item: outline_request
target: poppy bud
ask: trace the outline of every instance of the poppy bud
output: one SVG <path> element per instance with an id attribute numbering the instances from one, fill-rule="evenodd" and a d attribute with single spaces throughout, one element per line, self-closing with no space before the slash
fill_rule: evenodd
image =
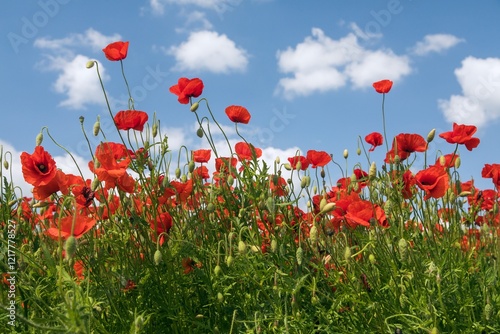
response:
<path id="1" fill-rule="evenodd" d="M 89 60 L 88 62 L 87 60 L 86 67 L 88 69 L 90 69 L 95 65 L 95 61 L 93 60 Z"/>
<path id="2" fill-rule="evenodd" d="M 201 127 L 197 129 L 196 133 L 199 138 L 202 138 L 203 136 L 203 130 Z"/>
<path id="3" fill-rule="evenodd" d="M 302 247 L 298 247 L 296 251 L 296 258 L 298 265 L 301 265 L 303 260 L 303 251 Z"/>
<path id="4" fill-rule="evenodd" d="M 180 168 L 176 168 L 175 171 L 175 176 L 176 178 L 180 178 L 181 174 L 181 172 Z"/>
<path id="5" fill-rule="evenodd" d="M 321 198 L 319 207 L 321 212 L 322 210 L 323 212 L 323 209 L 327 203 L 327 201 L 325 197 Z"/>
<path id="6" fill-rule="evenodd" d="M 283 166 L 287 171 L 291 171 L 292 169 L 290 164 L 289 163 L 285 163 Z"/>
<path id="7" fill-rule="evenodd" d="M 154 254 L 154 261 L 156 265 L 159 265 L 162 261 L 162 254 L 160 250 L 158 249 L 157 249 Z"/>
<path id="8" fill-rule="evenodd" d="M 301 160 L 300 162 L 299 160 L 296 164 L 296 169 L 297 171 L 301 170 L 302 166 Z"/>
<path id="9" fill-rule="evenodd" d="M 362 148 L 358 147 L 356 152 L 359 157 L 361 154 L 361 149 Z"/>
<path id="10" fill-rule="evenodd" d="M 42 144 L 43 140 L 43 134 L 41 131 L 36 137 L 36 146 L 40 146 Z"/>
<path id="11" fill-rule="evenodd" d="M 210 212 L 214 212 L 215 210 L 215 205 L 212 203 L 208 203 L 207 206 L 207 211 Z"/>
<path id="12" fill-rule="evenodd" d="M 493 309 L 490 303 L 487 303 L 484 308 L 484 312 L 485 318 L 488 322 L 490 320 L 493 310 Z"/>
<path id="13" fill-rule="evenodd" d="M 229 186 L 233 186 L 232 185 L 234 182 L 234 177 L 232 175 L 228 175 L 227 179 L 227 183 Z"/>
<path id="14" fill-rule="evenodd" d="M 158 126 L 157 122 L 154 122 L 152 126 L 152 137 L 155 138 L 157 136 L 158 132 Z"/>
<path id="15" fill-rule="evenodd" d="M 193 172 L 195 168 L 195 164 L 194 161 L 190 161 L 188 165 L 188 169 L 191 174 Z"/>
<path id="16" fill-rule="evenodd" d="M 217 295 L 217 300 L 221 303 L 223 302 L 224 298 L 223 294 L 220 292 L 218 292 Z"/>
<path id="17" fill-rule="evenodd" d="M 323 210 L 322 208 L 320 213 L 327 213 L 335 209 L 335 203 L 331 202 L 328 202 L 328 203 L 324 205 Z"/>
<path id="18" fill-rule="evenodd" d="M 246 253 L 247 247 L 244 241 L 240 240 L 238 243 L 238 252 L 242 255 Z"/>
<path id="19" fill-rule="evenodd" d="M 349 154 L 348 155 L 348 151 L 346 148 L 343 152 L 343 156 L 346 160 L 347 159 Z"/>
<path id="20" fill-rule="evenodd" d="M 180 179 L 182 183 L 183 181 L 183 183 L 187 182 L 187 178 L 186 174 L 183 174 Z"/>
<path id="21" fill-rule="evenodd" d="M 198 108 L 199 107 L 199 103 L 197 102 L 195 102 L 195 103 L 191 105 L 190 110 L 191 112 L 195 112 Z"/>
<path id="22" fill-rule="evenodd" d="M 276 157 L 275 161 L 278 166 L 280 163 L 280 157 Z"/>
<path id="23" fill-rule="evenodd" d="M 455 160 L 454 166 L 456 170 L 457 169 L 460 167 L 461 163 L 461 161 L 460 156 L 457 156 Z"/>
<path id="24" fill-rule="evenodd" d="M 233 256 L 231 255 L 229 255 L 226 259 L 226 265 L 229 267 L 233 264 L 234 260 Z"/>
<path id="25" fill-rule="evenodd" d="M 348 245 L 345 249 L 344 254 L 344 259 L 348 262 L 350 261 L 351 257 L 352 254 L 351 249 Z"/>
<path id="26" fill-rule="evenodd" d="M 441 166 L 445 166 L 446 162 L 446 159 L 442 154 L 439 158 L 439 163 Z"/>
<path id="27" fill-rule="evenodd" d="M 66 241 L 64 246 L 65 252 L 66 250 L 66 255 L 69 260 L 73 258 L 77 248 L 77 241 L 75 237 L 74 236 L 70 236 Z"/>
<path id="28" fill-rule="evenodd" d="M 92 191 L 96 191 L 100 184 L 100 182 L 98 178 L 96 178 L 92 181 L 91 185 L 91 189 Z"/>
<path id="29" fill-rule="evenodd" d="M 369 254 L 369 260 L 371 264 L 375 264 L 376 263 L 376 259 L 374 255 L 375 254 Z"/>
<path id="30" fill-rule="evenodd" d="M 428 134 L 427 139 L 427 143 L 433 142 L 431 141 L 433 140 L 435 135 L 436 129 L 432 129 Z"/>
<path id="31" fill-rule="evenodd" d="M 306 176 L 303 177 L 301 181 L 301 188 L 305 188 L 309 186 L 310 184 L 310 177 L 306 175 Z"/>
<path id="32" fill-rule="evenodd" d="M 272 239 L 271 242 L 271 250 L 273 253 L 277 251 L 278 244 L 276 239 Z"/>
<path id="33" fill-rule="evenodd" d="M 9 162 L 6 160 L 4 160 L 3 163 L 4 168 L 8 170 L 9 166 Z"/>
<path id="34" fill-rule="evenodd" d="M 220 265 L 216 265 L 216 267 L 214 269 L 214 273 L 217 277 L 221 272 L 222 270 L 220 266 Z"/>
<path id="35" fill-rule="evenodd" d="M 394 157 L 394 161 L 393 159 L 394 164 L 399 164 L 401 160 L 400 156 L 396 154 Z"/>
<path id="36" fill-rule="evenodd" d="M 320 174 L 321 178 L 324 179 L 326 175 L 324 169 L 325 168 L 322 168 Z"/>
<path id="37" fill-rule="evenodd" d="M 93 135 L 96 136 L 97 136 L 100 130 L 100 118 L 98 115 L 97 120 L 94 124 L 93 129 Z"/>

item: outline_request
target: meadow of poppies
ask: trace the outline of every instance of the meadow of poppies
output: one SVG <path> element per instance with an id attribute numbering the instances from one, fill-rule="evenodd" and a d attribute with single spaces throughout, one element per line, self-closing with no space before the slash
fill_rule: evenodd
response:
<path id="1" fill-rule="evenodd" d="M 109 110 L 107 117 L 114 119 L 116 141 L 109 141 L 98 119 L 88 133 L 84 132 L 92 159 L 78 170 L 93 173 L 91 179 L 61 171 L 43 143 L 53 139 L 47 127 L 38 134 L 33 151 L 12 157 L 2 150 L 0 217 L 2 227 L 0 259 L 2 276 L 0 327 L 2 333 L 434 333 L 500 333 L 500 292 L 498 259 L 500 255 L 499 213 L 500 163 L 485 164 L 479 176 L 491 180 L 491 188 L 479 190 L 472 180 L 460 178 L 461 159 L 467 159 L 467 152 L 481 147 L 475 125 L 457 124 L 443 133 L 402 133 L 386 139 L 385 110 L 393 82 L 386 79 L 373 83 L 374 94 L 380 94 L 385 133 L 365 133 L 357 155 L 346 151 L 340 161 L 334 161 L 330 153 L 312 149 L 272 161 L 262 160 L 262 151 L 240 135 L 241 141 L 220 148 L 212 136 L 212 131 L 224 131 L 219 122 L 232 123 L 237 131 L 251 121 L 251 112 L 241 105 L 230 105 L 223 111 L 211 111 L 201 78 L 181 78 L 170 87 L 170 99 L 185 106 L 200 126 L 194 135 L 205 139 L 205 149 L 191 150 L 185 147 L 174 155 L 154 113 L 136 110 L 129 90 L 128 110 Z M 118 41 L 102 49 L 107 59 L 124 69 L 129 43 Z M 13 159 L 20 159 L 25 181 L 32 186 L 32 193 L 20 196 L 9 169 Z M 449 142 L 449 152 L 433 157 L 427 148 L 434 139 Z M 85 66 L 100 78 L 99 64 L 91 59 Z M 374 151 L 385 151 L 383 161 L 372 161 L 370 155 Z M 417 169 L 413 164 L 418 156 L 424 157 L 425 166 Z M 98 137 L 100 144 L 92 147 L 89 136 Z M 89 121 L 80 117 L 83 130 Z M 104 99 L 108 99 L 101 81 Z"/>

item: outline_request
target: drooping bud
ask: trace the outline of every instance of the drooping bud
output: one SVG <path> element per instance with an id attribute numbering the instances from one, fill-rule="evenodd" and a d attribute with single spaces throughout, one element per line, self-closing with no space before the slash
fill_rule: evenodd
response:
<path id="1" fill-rule="evenodd" d="M 180 178 L 181 174 L 181 172 L 180 168 L 176 168 L 175 171 L 175 176 L 176 178 Z"/>
<path id="2" fill-rule="evenodd" d="M 296 251 L 296 259 L 298 264 L 301 265 L 303 260 L 303 251 L 302 247 L 298 247 Z"/>
<path id="3" fill-rule="evenodd" d="M 201 127 L 197 129 L 196 134 L 199 138 L 202 138 L 204 133 L 203 134 L 203 130 Z"/>
<path id="4" fill-rule="evenodd" d="M 95 65 L 95 61 L 93 60 L 89 60 L 88 62 L 87 60 L 86 67 L 88 69 L 90 69 Z"/>
<path id="5" fill-rule="evenodd" d="M 197 102 L 196 102 L 192 104 L 190 108 L 191 113 L 192 112 L 195 112 L 198 108 L 199 107 L 199 103 Z"/>
<path id="6" fill-rule="evenodd" d="M 298 161 L 296 165 L 296 169 L 297 171 L 301 170 L 302 166 L 302 165 L 301 161 Z"/>
<path id="7" fill-rule="evenodd" d="M 358 147 L 356 152 L 359 157 L 361 154 L 361 149 L 362 148 Z"/>
<path id="8" fill-rule="evenodd" d="M 162 262 L 162 254 L 160 250 L 158 249 L 157 249 L 154 254 L 154 262 L 157 266 L 158 265 Z"/>
<path id="9" fill-rule="evenodd" d="M 457 169 L 460 167 L 461 163 L 461 161 L 460 156 L 457 156 L 455 160 L 454 166 L 456 170 Z"/>
<path id="10" fill-rule="evenodd" d="M 441 155 L 439 158 L 439 163 L 441 166 L 445 166 L 446 162 L 446 160 L 445 156 Z"/>
<path id="11" fill-rule="evenodd" d="M 191 174 L 193 172 L 195 168 L 195 164 L 194 161 L 190 161 L 188 164 L 188 170 Z"/>
<path id="12" fill-rule="evenodd" d="M 8 170 L 9 166 L 9 162 L 6 160 L 4 160 L 3 163 L 4 168 L 7 170 Z"/>
<path id="13" fill-rule="evenodd" d="M 66 256 L 69 260 L 73 258 L 76 252 L 77 246 L 77 241 L 75 237 L 71 235 L 66 241 L 64 247 L 66 254 Z"/>
<path id="14" fill-rule="evenodd" d="M 234 178 L 230 173 L 227 178 L 227 184 L 230 186 L 232 186 L 234 182 Z"/>
<path id="15" fill-rule="evenodd" d="M 427 138 L 427 143 L 428 143 L 432 142 L 435 136 L 436 129 L 433 129 L 428 133 Z"/>
<path id="16" fill-rule="evenodd" d="M 221 303 L 223 302 L 224 298 L 223 294 L 220 292 L 218 292 L 217 295 L 217 300 Z"/>
<path id="17" fill-rule="evenodd" d="M 226 265 L 229 267 L 233 264 L 234 260 L 233 256 L 232 255 L 228 255 L 230 256 L 227 256 L 226 261 Z"/>
<path id="18" fill-rule="evenodd" d="M 36 146 L 40 146 L 42 144 L 43 140 L 43 134 L 41 131 L 36 137 Z"/>
<path id="19" fill-rule="evenodd" d="M 238 252 L 242 255 L 246 253 L 247 247 L 245 242 L 241 240 L 238 243 Z"/>
<path id="20" fill-rule="evenodd" d="M 335 203 L 332 202 L 328 202 L 328 203 L 324 205 L 323 210 L 322 208 L 320 213 L 327 213 L 335 209 L 336 206 Z"/>
<path id="21" fill-rule="evenodd" d="M 98 188 L 100 184 L 100 180 L 97 178 L 96 178 L 92 181 L 91 186 L 91 190 L 95 192 Z"/>
<path id="22" fill-rule="evenodd" d="M 303 177 L 301 181 L 301 188 L 303 189 L 309 186 L 310 184 L 310 177 L 306 175 L 306 176 Z"/>
<path id="23" fill-rule="evenodd" d="M 221 265 L 216 265 L 214 269 L 214 273 L 216 276 L 220 275 L 220 274 L 222 270 L 220 266 Z"/>
<path id="24" fill-rule="evenodd" d="M 345 261 L 349 262 L 351 258 L 352 254 L 351 247 L 347 246 L 346 247 L 344 251 L 344 257 Z"/>

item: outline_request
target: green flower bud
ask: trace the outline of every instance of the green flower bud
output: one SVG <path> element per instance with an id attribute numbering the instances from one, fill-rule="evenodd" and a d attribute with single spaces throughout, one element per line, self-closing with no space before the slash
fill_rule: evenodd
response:
<path id="1" fill-rule="evenodd" d="M 234 178 L 230 173 L 227 178 L 227 184 L 230 186 L 232 186 L 234 182 Z"/>
<path id="2" fill-rule="evenodd" d="M 493 309 L 490 303 L 487 303 L 484 308 L 484 312 L 485 318 L 488 322 L 489 321 L 493 312 Z"/>
<path id="3" fill-rule="evenodd" d="M 287 171 L 291 171 L 292 169 L 290 164 L 289 163 L 285 163 L 283 166 Z"/>
<path id="4" fill-rule="evenodd" d="M 188 169 L 191 174 L 193 172 L 195 168 L 195 164 L 194 161 L 190 161 L 188 165 Z"/>
<path id="5" fill-rule="evenodd" d="M 180 168 L 176 168 L 175 171 L 175 176 L 176 178 L 180 178 L 181 174 L 181 170 Z"/>
<path id="6" fill-rule="evenodd" d="M 42 144 L 43 140 L 43 134 L 41 131 L 36 137 L 36 146 L 40 146 Z"/>
<path id="7" fill-rule="evenodd" d="M 327 203 L 327 201 L 325 197 L 322 197 L 320 201 L 320 206 L 319 204 L 320 211 L 323 211 L 323 209 Z"/>
<path id="8" fill-rule="evenodd" d="M 196 102 L 192 104 L 190 108 L 191 113 L 192 112 L 195 112 L 198 108 L 199 107 L 199 103 L 197 102 Z"/>
<path id="9" fill-rule="evenodd" d="M 272 239 L 271 242 L 271 250 L 274 254 L 277 250 L 278 246 L 277 240 L 276 239 Z"/>
<path id="10" fill-rule="evenodd" d="M 157 249 L 154 254 L 154 261 L 156 265 L 159 265 L 162 261 L 162 254 L 160 250 L 158 249 Z"/>
<path id="11" fill-rule="evenodd" d="M 216 276 L 220 275 L 220 274 L 222 270 L 220 266 L 221 265 L 216 265 L 216 267 L 214 269 L 214 273 Z"/>
<path id="12" fill-rule="evenodd" d="M 183 181 L 183 183 L 187 182 L 187 178 L 186 174 L 183 174 L 180 179 L 182 183 Z"/>
<path id="13" fill-rule="evenodd" d="M 207 206 L 207 211 L 210 212 L 210 213 L 215 211 L 215 205 L 212 203 L 208 203 Z"/>
<path id="14" fill-rule="evenodd" d="M 196 134 L 199 138 L 202 138 L 204 134 L 203 131 L 203 130 L 201 127 L 197 129 Z"/>
<path id="15" fill-rule="evenodd" d="M 158 132 L 158 126 L 157 122 L 154 122 L 152 126 L 152 137 L 155 138 L 157 136 Z"/>
<path id="16" fill-rule="evenodd" d="M 229 267 L 233 264 L 234 260 L 233 256 L 232 255 L 228 255 L 230 256 L 227 256 L 226 261 L 226 265 Z"/>
<path id="17" fill-rule="evenodd" d="M 375 162 L 372 162 L 369 169 L 369 179 L 372 180 L 376 177 L 377 171 L 377 170 Z"/>
<path id="18" fill-rule="evenodd" d="M 238 243 L 238 252 L 242 255 L 246 253 L 247 247 L 244 241 L 240 240 Z"/>
<path id="19" fill-rule="evenodd" d="M 135 333 L 140 333 L 142 331 L 144 324 L 144 319 L 142 315 L 140 315 L 135 319 L 134 323 L 135 329 Z"/>
<path id="20" fill-rule="evenodd" d="M 318 238 L 318 231 L 316 225 L 313 225 L 310 230 L 309 233 L 309 239 L 313 245 L 314 244 L 317 242 Z"/>
<path id="21" fill-rule="evenodd" d="M 361 154 L 361 149 L 362 148 L 358 147 L 356 152 L 359 157 Z"/>
<path id="22" fill-rule="evenodd" d="M 224 299 L 224 297 L 222 293 L 220 292 L 217 293 L 217 298 L 218 302 L 222 303 Z"/>
<path id="23" fill-rule="evenodd" d="M 374 255 L 375 254 L 369 254 L 369 261 L 371 264 L 375 264 L 376 263 L 376 259 Z"/>
<path id="24" fill-rule="evenodd" d="M 407 241 L 403 238 L 401 238 L 398 243 L 398 246 L 401 258 L 401 261 L 405 262 L 407 260 L 408 252 L 408 245 Z"/>
<path id="25" fill-rule="evenodd" d="M 461 161 L 460 156 L 457 156 L 455 160 L 454 166 L 456 170 L 457 169 L 460 167 L 461 163 Z"/>
<path id="26" fill-rule="evenodd" d="M 69 260 L 73 258 L 76 252 L 77 246 L 77 241 L 75 237 L 74 236 L 70 236 L 66 241 L 64 247 L 66 254 L 66 256 Z"/>
<path id="27" fill-rule="evenodd" d="M 428 143 L 432 142 L 435 136 L 436 129 L 433 129 L 428 133 L 427 138 L 427 143 Z"/>
<path id="28" fill-rule="evenodd" d="M 297 171 L 301 170 L 302 166 L 301 160 L 300 162 L 299 160 L 296 164 L 296 169 Z"/>
<path id="29" fill-rule="evenodd" d="M 348 151 L 346 148 L 343 152 L 343 155 L 344 159 L 347 159 L 349 154 L 348 155 Z"/>
<path id="30" fill-rule="evenodd" d="M 331 202 L 328 202 L 328 203 L 324 205 L 320 212 L 321 213 L 327 213 L 335 209 L 335 203 Z"/>
<path id="31" fill-rule="evenodd" d="M 97 120 L 94 124 L 93 129 L 93 135 L 96 136 L 97 136 L 100 130 L 100 118 L 98 115 Z"/>
<path id="32" fill-rule="evenodd" d="M 3 163 L 4 168 L 7 170 L 9 169 L 9 162 L 6 160 L 4 160 Z"/>
<path id="33" fill-rule="evenodd" d="M 303 176 L 301 182 L 301 188 L 303 189 L 309 186 L 310 184 L 310 177 L 306 175 L 307 176 Z"/>
<path id="34" fill-rule="evenodd" d="M 344 251 L 344 259 L 348 262 L 350 261 L 352 254 L 351 248 L 348 246 L 347 246 Z"/>
<path id="35" fill-rule="evenodd" d="M 89 60 L 88 62 L 87 60 L 86 67 L 88 69 L 90 69 L 95 65 L 95 61 L 93 60 Z"/>

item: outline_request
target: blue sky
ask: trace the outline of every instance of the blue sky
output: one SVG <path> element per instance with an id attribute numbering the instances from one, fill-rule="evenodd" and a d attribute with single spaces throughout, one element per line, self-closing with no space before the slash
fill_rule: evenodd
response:
<path id="1" fill-rule="evenodd" d="M 138 109 L 157 114 L 173 148 L 184 144 L 190 149 L 207 148 L 196 136 L 195 118 L 167 89 L 181 77 L 200 77 L 205 83 L 204 93 L 219 121 L 225 125 L 231 139 L 237 141 L 233 128 L 224 113 L 225 107 L 234 104 L 246 106 L 253 116 L 250 124 L 240 128 L 248 140 L 264 150 L 265 159 L 272 160 L 279 155 L 283 160 L 299 149 L 304 153 L 309 149 L 324 150 L 333 154 L 335 161 L 342 161 L 342 152 L 348 148 L 350 167 L 359 161 L 368 170 L 366 159 L 355 155 L 358 137 L 374 131 L 382 132 L 381 97 L 371 86 L 374 81 L 389 79 L 394 81 L 393 89 L 386 97 L 387 134 L 390 138 L 403 132 L 425 135 L 434 127 L 438 133 L 451 130 L 453 122 L 477 125 L 481 145 L 471 152 L 460 146 L 462 159 L 461 176 L 464 181 L 474 177 L 480 187 L 491 187 L 489 181 L 481 180 L 480 173 L 484 163 L 499 163 L 498 144 L 500 140 L 500 1 L 431 2 L 404 0 L 347 2 L 343 1 L 255 0 L 160 0 L 125 2 L 114 1 L 38 0 L 40 1 L 6 1 L 0 14 L 1 45 L 0 50 L 0 96 L 3 108 L 0 126 L 0 143 L 5 151 L 12 152 L 14 178 L 20 182 L 19 156 L 22 151 L 33 152 L 36 133 L 45 125 L 57 141 L 73 152 L 80 165 L 85 167 L 90 156 L 80 129 L 79 116 L 85 116 L 85 127 L 91 137 L 92 125 L 99 114 L 105 128 L 111 133 L 108 114 L 94 70 L 86 70 L 85 63 L 90 59 L 98 60 L 112 104 L 113 113 L 126 108 L 126 92 L 118 63 L 107 61 L 101 51 L 108 43 L 120 40 L 131 42 L 124 66 Z M 76 170 L 68 156 L 45 136 L 44 146 L 56 159 L 59 167 L 68 173 Z M 441 153 L 451 153 L 454 147 L 437 136 L 428 153 L 430 161 Z M 371 157 L 381 166 L 384 149 L 379 147 Z M 340 171 L 332 165 L 330 171 L 334 181 L 340 177 Z M 424 164 L 420 157 L 415 163 L 416 170 Z"/>

